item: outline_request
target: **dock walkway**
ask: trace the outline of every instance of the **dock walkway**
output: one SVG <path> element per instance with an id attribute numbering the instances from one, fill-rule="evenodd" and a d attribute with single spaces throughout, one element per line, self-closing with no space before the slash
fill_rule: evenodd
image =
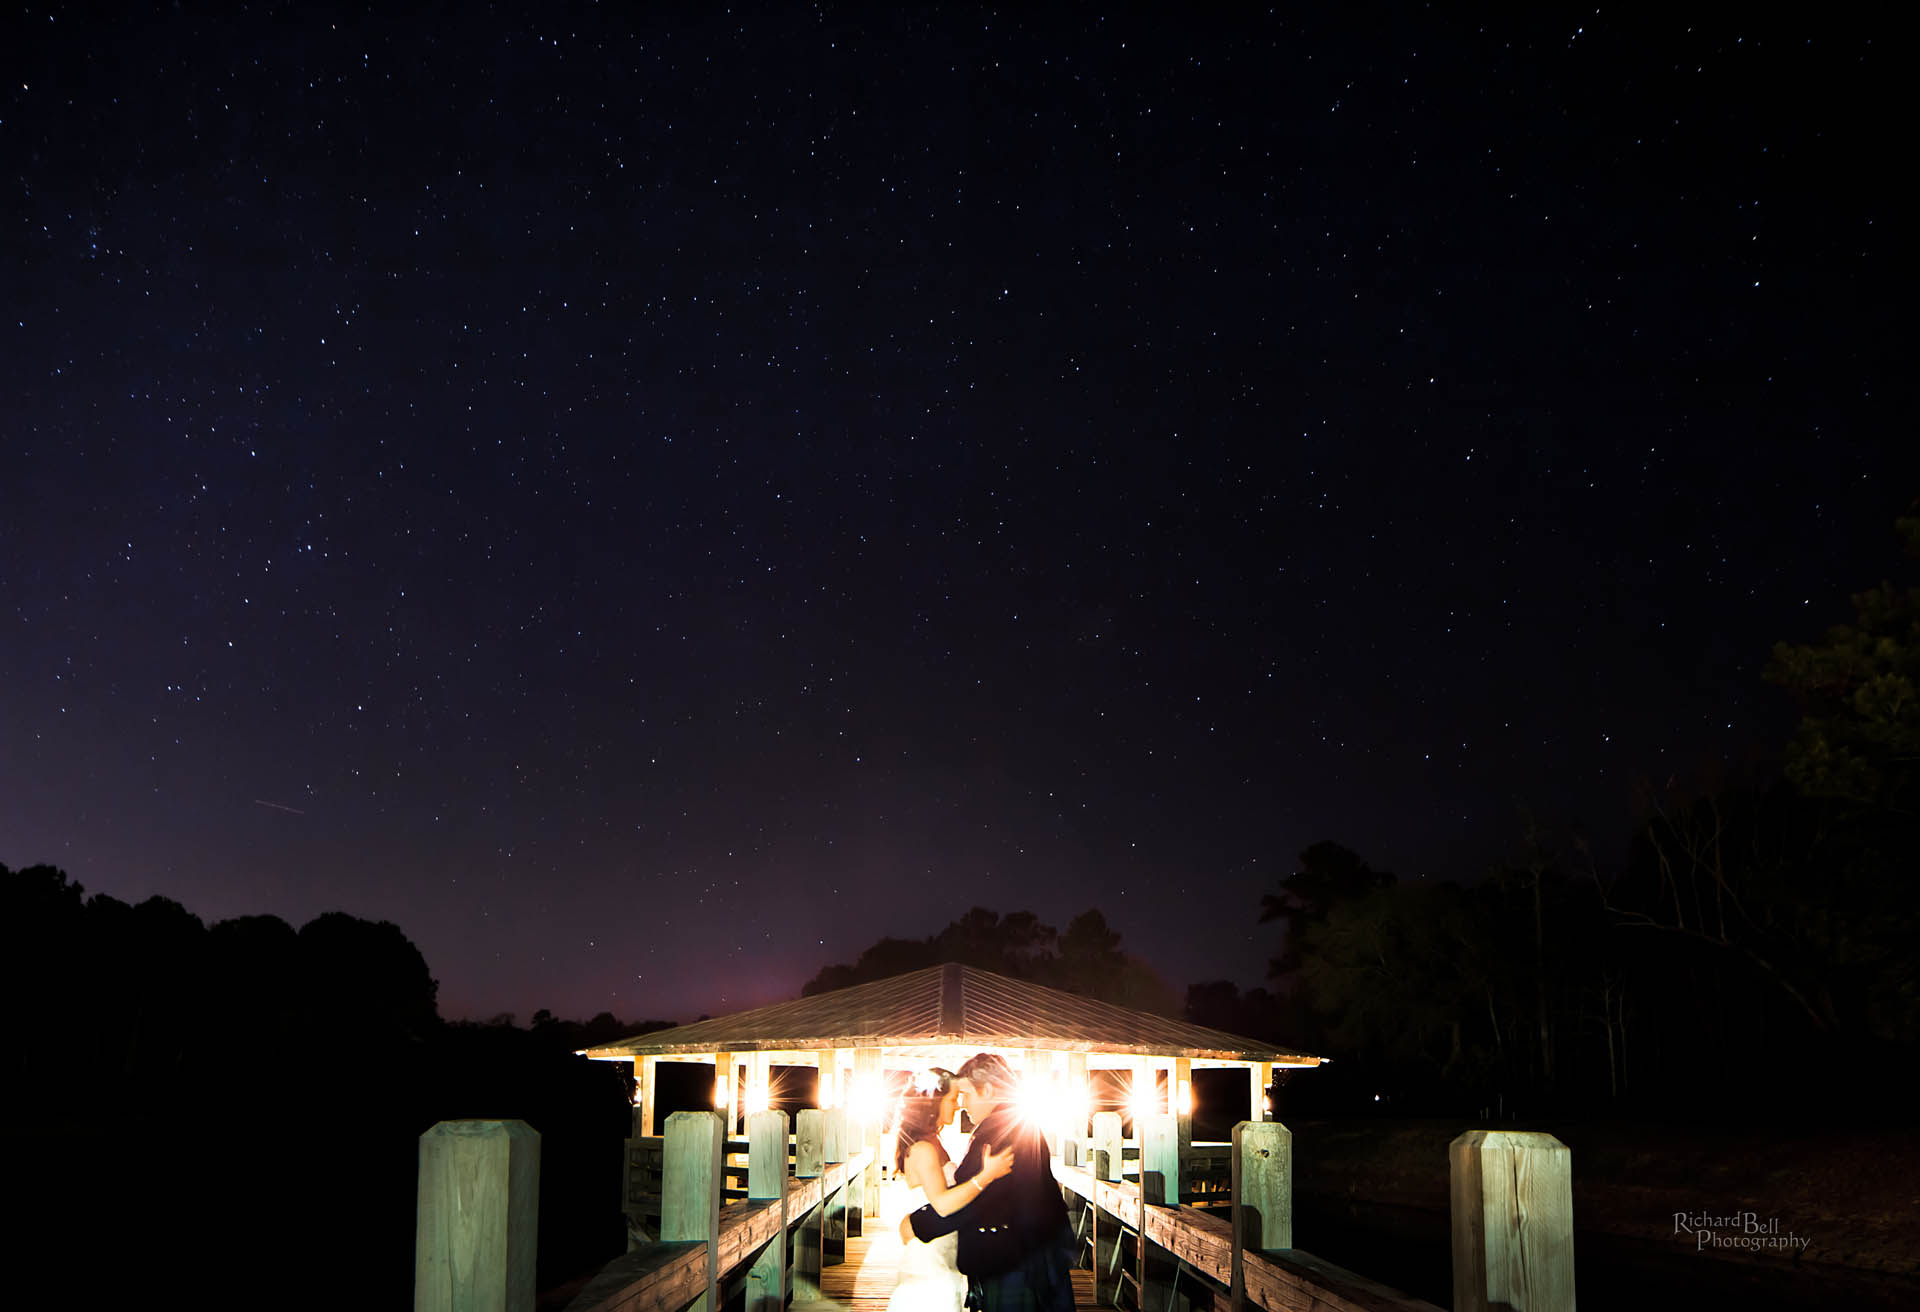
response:
<path id="1" fill-rule="evenodd" d="M 884 1312 L 894 1287 L 902 1246 L 896 1233 L 869 1220 L 866 1234 L 847 1238 L 845 1262 L 825 1267 L 821 1274 L 823 1301 L 850 1312 Z M 1092 1271 L 1076 1269 L 1072 1272 L 1076 1309 L 1096 1309 Z"/>

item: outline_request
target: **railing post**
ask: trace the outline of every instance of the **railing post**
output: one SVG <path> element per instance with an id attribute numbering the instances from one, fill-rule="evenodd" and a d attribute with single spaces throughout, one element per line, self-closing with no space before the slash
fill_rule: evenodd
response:
<path id="1" fill-rule="evenodd" d="M 848 1229 L 847 1212 L 848 1190 L 846 1174 L 843 1170 L 840 1185 L 823 1201 L 825 1206 L 822 1232 L 823 1264 L 839 1264 L 844 1262 Z M 849 1113 L 845 1107 L 829 1110 L 825 1119 L 824 1162 L 829 1165 L 843 1163 L 848 1159 Z"/>
<path id="2" fill-rule="evenodd" d="M 1570 1150 L 1550 1133 L 1470 1130 L 1451 1141 L 1449 1154 L 1454 1312 L 1488 1312 L 1499 1307 L 1521 1312 L 1573 1312 L 1575 1302 Z"/>
<path id="3" fill-rule="evenodd" d="M 1285 1126 L 1273 1121 L 1241 1121 L 1231 1130 L 1232 1248 L 1231 1301 L 1234 1308 L 1246 1307 L 1244 1252 L 1266 1253 L 1293 1247 L 1291 1133 Z"/>
<path id="4" fill-rule="evenodd" d="M 748 1199 L 765 1200 L 778 1209 L 779 1223 L 773 1237 L 755 1259 L 749 1271 L 746 1292 L 746 1312 L 784 1312 L 786 1306 L 788 1261 L 787 1170 L 788 1115 L 780 1110 L 769 1110 L 752 1114 L 748 1119 L 749 1156 Z"/>
<path id="5" fill-rule="evenodd" d="M 819 1301 L 822 1297 L 820 1282 L 824 1257 L 822 1243 L 822 1217 L 825 1209 L 823 1197 L 802 1219 L 795 1232 L 792 1281 L 792 1302 L 797 1303 Z M 797 1115 L 795 1179 L 812 1179 L 823 1175 L 826 1112 L 820 1109 L 802 1109 Z"/>
<path id="6" fill-rule="evenodd" d="M 1181 1198 L 1181 1162 L 1179 1154 L 1178 1127 L 1175 1116 L 1163 1113 L 1140 1117 L 1137 1129 L 1140 1143 L 1140 1177 L 1142 1202 L 1147 1205 L 1178 1206 Z"/>
<path id="7" fill-rule="evenodd" d="M 1119 1182 L 1123 1177 L 1124 1142 L 1122 1136 L 1122 1118 L 1118 1112 L 1100 1112 L 1092 1117 L 1092 1170 L 1096 1179 Z"/>
<path id="8" fill-rule="evenodd" d="M 1147 1237 L 1147 1207 L 1176 1207 L 1180 1205 L 1180 1181 L 1181 1171 L 1177 1116 L 1163 1112 L 1136 1118 L 1136 1131 L 1140 1144 L 1140 1196 L 1142 1205 L 1138 1238 L 1138 1288 L 1141 1307 L 1166 1306 L 1162 1286 L 1150 1283 L 1150 1254 L 1152 1246 Z"/>
<path id="9" fill-rule="evenodd" d="M 535 1297 L 540 1141 L 539 1133 L 520 1120 L 442 1120 L 419 1137 L 414 1312 L 531 1312 Z"/>
<path id="10" fill-rule="evenodd" d="M 1118 1305 L 1119 1283 L 1113 1272 L 1117 1266 L 1121 1227 L 1117 1218 L 1110 1218 L 1103 1223 L 1097 1199 L 1098 1190 L 1096 1185 L 1096 1201 L 1092 1204 L 1094 1285 L 1096 1302 L 1109 1306 Z M 1122 1178 L 1123 1159 L 1122 1118 L 1117 1112 L 1100 1112 L 1093 1115 L 1089 1166 L 1094 1180 L 1116 1182 Z"/>
<path id="11" fill-rule="evenodd" d="M 663 1242 L 705 1242 L 707 1250 L 706 1291 L 690 1305 L 690 1312 L 719 1312 L 716 1298 L 719 1207 L 723 1185 L 725 1128 L 721 1115 L 713 1111 L 680 1111 L 669 1116 L 666 1127 L 663 1166 L 661 1238 Z"/>

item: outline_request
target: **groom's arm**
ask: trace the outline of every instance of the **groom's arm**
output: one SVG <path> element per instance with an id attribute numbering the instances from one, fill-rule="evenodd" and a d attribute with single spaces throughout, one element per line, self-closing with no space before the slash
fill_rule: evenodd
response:
<path id="1" fill-rule="evenodd" d="M 965 1207 L 956 1208 L 950 1215 L 942 1217 L 929 1203 L 910 1213 L 906 1219 L 915 1237 L 924 1242 L 928 1242 L 961 1229 L 964 1223 L 962 1217 Z M 983 1156 L 987 1148 L 998 1146 L 987 1144 L 983 1135 L 976 1132 L 955 1172 L 956 1184 L 973 1179 L 981 1169 Z"/>

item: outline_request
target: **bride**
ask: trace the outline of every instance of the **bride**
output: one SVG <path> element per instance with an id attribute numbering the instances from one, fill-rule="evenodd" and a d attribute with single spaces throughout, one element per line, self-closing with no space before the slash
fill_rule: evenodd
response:
<path id="1" fill-rule="evenodd" d="M 916 1078 L 915 1084 L 901 1096 L 894 1120 L 896 1173 L 909 1187 L 888 1219 L 895 1223 L 927 1202 L 943 1217 L 958 1211 L 1013 1168 L 1013 1149 L 984 1153 L 980 1173 L 961 1186 L 953 1186 L 954 1165 L 939 1133 L 955 1119 L 958 1097 L 953 1073 L 936 1068 Z M 957 1268 L 957 1232 L 928 1243 L 908 1237 L 903 1250 L 896 1287 L 888 1303 L 888 1312 L 960 1312 L 967 1292 L 967 1279 Z"/>

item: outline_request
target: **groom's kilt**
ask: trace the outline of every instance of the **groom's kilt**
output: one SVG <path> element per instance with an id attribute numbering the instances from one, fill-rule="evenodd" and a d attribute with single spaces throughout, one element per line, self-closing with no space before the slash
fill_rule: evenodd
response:
<path id="1" fill-rule="evenodd" d="M 1054 1242 L 1044 1245 L 1013 1270 L 1000 1275 L 970 1278 L 966 1306 L 979 1312 L 1074 1312 L 1074 1298 L 1071 1277 L 1073 1256 L 1071 1231 L 1063 1230 Z"/>

